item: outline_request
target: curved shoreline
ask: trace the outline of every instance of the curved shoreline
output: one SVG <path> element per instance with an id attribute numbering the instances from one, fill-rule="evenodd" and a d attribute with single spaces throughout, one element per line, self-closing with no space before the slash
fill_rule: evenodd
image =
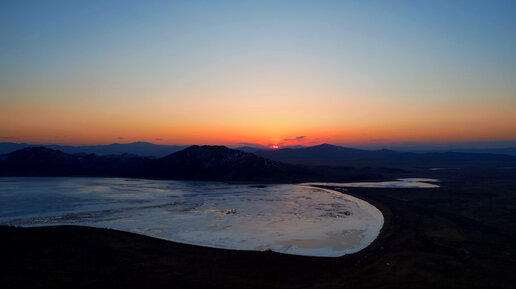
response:
<path id="1" fill-rule="evenodd" d="M 381 246 L 381 243 L 385 241 L 387 233 L 391 231 L 392 221 L 393 216 L 392 212 L 388 206 L 375 199 L 371 198 L 359 193 L 351 191 L 350 188 L 336 187 L 329 187 L 321 186 L 321 188 L 326 188 L 336 192 L 346 194 L 364 201 L 370 204 L 379 210 L 383 217 L 383 224 L 376 238 L 367 246 L 360 251 L 342 256 L 339 258 L 343 258 L 347 256 L 363 254 L 367 254 L 367 251 L 376 249 L 375 247 Z"/>
<path id="2" fill-rule="evenodd" d="M 172 288 L 274 288 L 311 287 L 315 284 L 328 282 L 338 276 L 354 276 L 378 261 L 384 253 L 382 244 L 387 238 L 386 232 L 390 231 L 391 217 L 390 210 L 382 203 L 347 190 L 343 191 L 338 188 L 323 187 L 319 188 L 347 194 L 364 201 L 378 209 L 384 217 L 384 222 L 377 237 L 367 246 L 357 252 L 335 257 L 304 256 L 267 251 L 238 250 L 207 247 L 176 242 L 113 229 L 78 226 L 47 226 L 22 228 L 0 226 L 0 235 L 5 236 L 0 242 L 0 253 L 5 250 L 0 266 L 14 272 L 23 272 L 18 278 L 16 274 L 10 274 L 15 283 L 10 283 L 10 288 L 34 288 L 44 280 L 50 280 L 53 288 L 94 288 L 99 286 L 77 286 L 77 281 L 85 275 L 84 271 L 97 273 L 85 273 L 96 283 L 105 284 L 100 287 L 147 288 L 165 287 Z M 63 274 L 70 277 L 69 281 L 62 283 Z M 35 284 L 26 282 L 28 273 Z M 120 272 L 105 277 L 104 272 Z M 215 276 L 208 272 L 219 272 Z M 362 285 L 346 286 L 352 288 Z"/>
<path id="3" fill-rule="evenodd" d="M 272 252 L 277 254 L 307 258 L 341 258 L 350 257 L 363 253 L 380 242 L 383 237 L 384 233 L 387 229 L 386 227 L 390 224 L 391 214 L 389 209 L 381 203 L 375 200 L 351 192 L 347 189 L 335 187 L 323 186 L 314 186 L 302 185 L 302 186 L 334 193 L 347 195 L 369 205 L 378 210 L 383 219 L 382 224 L 378 233 L 372 241 L 364 247 L 357 251 L 339 256 L 322 256 L 306 255 L 283 252 L 281 252 L 269 249 L 265 250 L 256 250 L 236 249 L 201 245 L 178 241 L 171 240 L 123 230 L 105 227 L 100 227 L 81 225 L 70 225 L 66 224 L 62 225 L 42 225 L 26 227 L 16 227 L 0 225 L 0 227 L 6 227 L 15 228 L 19 230 L 30 230 L 34 228 L 38 228 L 43 230 L 46 228 L 63 228 L 64 231 L 68 228 L 88 228 L 96 230 L 100 230 L 115 231 L 163 241 L 175 244 L 205 248 L 212 250 L 216 250 L 246 252 Z"/>
<path id="4" fill-rule="evenodd" d="M 327 256 L 330 257 L 337 258 L 342 257 L 348 255 L 355 254 L 367 248 L 373 244 L 380 236 L 385 225 L 385 217 L 383 212 L 378 207 L 364 199 L 352 194 L 349 194 L 347 189 L 343 189 L 345 192 L 337 190 L 337 187 L 324 186 L 310 185 L 299 185 L 305 187 L 313 188 L 329 192 L 330 193 L 342 194 L 353 199 L 357 200 L 357 204 L 363 203 L 370 207 L 369 209 L 377 210 L 382 219 L 380 227 L 374 238 L 367 244 L 363 247 L 354 252 L 346 253 L 340 256 Z"/>
<path id="5" fill-rule="evenodd" d="M 366 248 L 356 253 L 333 258 L 290 255 L 266 251 L 242 251 L 210 248 L 177 243 L 127 232 L 86 227 L 41 227 L 21 228 L 0 226 L 0 287 L 5 288 L 234 288 L 410 288 L 419 289 L 442 288 L 513 288 L 516 281 L 513 273 L 516 268 L 513 234 L 506 228 L 514 228 L 514 217 L 502 214 L 507 205 L 514 205 L 514 194 L 509 194 L 516 184 L 513 175 L 501 175 L 499 170 L 490 171 L 493 179 L 478 178 L 486 174 L 485 168 L 463 176 L 445 178 L 440 189 L 353 188 L 349 189 L 326 187 L 364 200 L 379 209 L 384 217 L 384 224 L 378 237 Z"/>
<path id="6" fill-rule="evenodd" d="M 383 225 L 383 216 L 377 208 L 361 199 L 326 188 L 302 185 L 280 185 L 262 189 L 258 189 L 220 184 L 210 184 L 199 186 L 193 186 L 177 183 L 162 187 L 152 181 L 140 183 L 130 192 L 126 194 L 126 184 L 117 180 L 105 180 L 99 181 L 95 179 L 77 183 L 74 181 L 66 183 L 66 191 L 52 183 L 37 181 L 14 185 L 5 190 L 7 195 L 22 192 L 21 199 L 30 201 L 36 192 L 40 193 L 44 196 L 53 196 L 61 193 L 73 196 L 79 195 L 83 200 L 94 200 L 92 204 L 116 201 L 111 205 L 100 208 L 74 201 L 62 205 L 63 209 L 36 216 L 41 205 L 41 212 L 53 205 L 41 197 L 43 203 L 28 208 L 25 219 L 23 215 L 13 221 L 7 220 L 2 224 L 27 226 L 62 225 L 80 225 L 115 229 L 182 243 L 223 249 L 271 251 L 288 254 L 307 256 L 337 257 L 358 252 L 368 246 L 378 235 Z M 81 196 L 85 190 L 94 192 L 87 199 Z M 134 199 L 149 202 L 143 205 L 134 204 Z M 217 212 L 230 208 L 234 212 L 229 214 Z M 136 198 L 132 197 L 137 192 L 142 192 L 141 196 Z M 76 204 L 78 209 L 65 211 Z"/>

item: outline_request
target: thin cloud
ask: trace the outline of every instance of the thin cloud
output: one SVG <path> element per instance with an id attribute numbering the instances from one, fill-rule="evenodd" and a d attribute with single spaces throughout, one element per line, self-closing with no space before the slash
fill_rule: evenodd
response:
<path id="1" fill-rule="evenodd" d="M 117 139 L 118 139 L 122 140 L 126 138 L 124 137 L 117 137 Z"/>
<path id="2" fill-rule="evenodd" d="M 158 141 L 163 141 L 163 139 L 161 138 L 156 138 L 153 140 Z"/>
<path id="3" fill-rule="evenodd" d="M 11 140 L 18 139 L 18 137 L 8 136 L 0 136 L 0 140 L 1 139 Z"/>

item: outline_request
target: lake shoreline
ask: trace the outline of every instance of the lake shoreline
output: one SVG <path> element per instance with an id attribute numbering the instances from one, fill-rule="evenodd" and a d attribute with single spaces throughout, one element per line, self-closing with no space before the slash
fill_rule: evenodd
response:
<path id="1" fill-rule="evenodd" d="M 295 185 L 277 185 L 266 187 L 251 187 L 243 185 L 227 185 L 222 183 L 188 182 L 160 182 L 145 180 L 135 180 L 129 183 L 122 179 L 96 178 L 81 179 L 23 178 L 1 188 L 0 197 L 4 202 L 0 206 L 0 224 L 26 227 L 52 225 L 76 225 L 115 229 L 182 243 L 218 248 L 242 250 L 268 250 L 295 255 L 336 257 L 357 252 L 368 246 L 377 236 L 383 224 L 383 216 L 379 210 L 363 200 L 331 190 L 314 187 Z"/>
<path id="2" fill-rule="evenodd" d="M 504 206 L 511 200 L 510 191 L 497 190 L 490 194 L 484 192 L 493 188 L 515 187 L 513 175 L 501 176 L 494 170 L 492 182 L 473 177 L 473 173 L 452 179 L 439 176 L 441 187 L 437 189 L 343 188 L 326 187 L 361 199 L 376 207 L 384 215 L 384 224 L 378 237 L 366 248 L 356 253 L 333 258 L 298 256 L 265 251 L 244 251 L 210 248 L 177 243 L 121 231 L 83 227 L 42 227 L 20 228 L 0 226 L 0 287 L 7 288 L 341 288 L 493 288 L 511 288 L 516 282 L 512 232 L 500 230 L 514 224 L 512 219 L 473 219 L 481 212 L 502 216 Z M 464 215 L 464 209 L 473 206 L 477 209 L 469 215 Z M 496 226 L 495 220 L 504 221 L 500 226 Z"/>
<path id="3" fill-rule="evenodd" d="M 116 278 L 122 278 L 123 288 L 133 288 L 133 283 L 148 288 L 145 283 L 150 277 L 139 277 L 134 280 L 133 270 L 141 270 L 148 267 L 155 267 L 159 271 L 167 269 L 174 271 L 185 265 L 189 269 L 181 273 L 182 277 L 180 282 L 166 283 L 162 277 L 156 286 L 171 286 L 177 288 L 210 286 L 219 283 L 201 284 L 197 282 L 214 282 L 213 278 L 197 277 L 207 265 L 210 270 L 214 270 L 221 263 L 235 271 L 231 273 L 227 272 L 219 276 L 222 280 L 234 278 L 247 281 L 232 283 L 222 282 L 223 286 L 234 288 L 242 286 L 251 288 L 270 287 L 272 281 L 281 281 L 276 288 L 291 288 L 279 275 L 271 279 L 267 277 L 263 281 L 254 280 L 252 285 L 248 285 L 249 277 L 236 268 L 257 270 L 262 279 L 271 273 L 269 267 L 278 269 L 278 264 L 283 264 L 280 271 L 290 268 L 304 276 L 311 276 L 313 272 L 308 268 L 319 268 L 331 265 L 350 268 L 356 267 L 372 258 L 381 248 L 385 233 L 391 225 L 388 208 L 373 200 L 367 200 L 358 194 L 351 194 L 347 191 L 342 192 L 365 201 L 379 209 L 384 216 L 384 223 L 378 236 L 373 242 L 360 251 L 339 257 L 304 256 L 270 251 L 238 250 L 207 247 L 176 242 L 113 229 L 71 225 L 24 227 L 0 226 L 0 235 L 4 236 L 0 242 L 5 258 L 0 263 L 6 262 L 0 267 L 12 273 L 23 273 L 17 277 L 12 274 L 7 274 L 13 282 L 9 283 L 11 288 L 31 288 L 22 276 L 33 276 L 33 281 L 41 278 L 59 287 L 69 286 L 86 288 L 90 285 L 77 283 L 77 272 L 71 272 L 69 281 L 58 280 L 63 272 L 92 266 L 99 270 L 122 272 L 131 271 L 129 275 L 115 273 Z M 97 279 L 101 287 L 115 281 L 110 277 L 97 275 L 98 272 L 89 278 Z M 43 270 L 45 276 L 39 275 L 40 266 L 49 266 L 50 270 Z M 117 264 L 117 269 L 111 268 L 113 262 Z M 135 264 L 137 259 L 146 261 Z M 14 268 L 8 268 L 13 264 L 19 264 Z M 27 250 L 32 242 L 34 248 Z M 340 188 L 330 188 L 336 192 Z M 308 284 L 314 281 L 305 280 Z M 320 187 L 324 189 L 331 189 L 328 187 Z M 21 259 L 27 263 L 17 261 Z"/>

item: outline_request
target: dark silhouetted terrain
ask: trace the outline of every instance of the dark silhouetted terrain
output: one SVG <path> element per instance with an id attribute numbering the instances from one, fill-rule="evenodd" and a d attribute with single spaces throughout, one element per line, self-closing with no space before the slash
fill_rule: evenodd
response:
<path id="1" fill-rule="evenodd" d="M 260 150 L 255 152 L 257 155 L 274 160 L 291 163 L 302 164 L 343 164 L 347 162 L 362 161 L 382 161 L 401 162 L 426 163 L 428 164 L 441 162 L 484 161 L 516 161 L 516 157 L 514 156 L 500 154 L 480 153 L 445 152 L 423 153 L 400 152 L 386 149 L 378 150 L 364 150 L 344 147 L 327 144 L 303 148 L 286 148 L 274 150 Z"/>
<path id="2" fill-rule="evenodd" d="M 145 142 L 134 142 L 124 144 L 116 143 L 105 145 L 79 146 L 51 145 L 38 145 L 23 143 L 0 143 L 0 154 L 10 153 L 27 147 L 42 146 L 61 151 L 65 153 L 72 154 L 84 153 L 85 154 L 108 155 L 128 154 L 132 154 L 145 157 L 162 157 L 181 150 L 188 146 L 170 145 L 161 145 Z"/>
<path id="3" fill-rule="evenodd" d="M 108 176 L 200 180 L 280 182 L 291 181 L 302 181 L 306 179 L 313 179 L 316 173 L 301 167 L 281 163 L 262 158 L 253 154 L 227 148 L 223 146 L 192 146 L 183 150 L 158 159 L 141 157 L 127 154 L 120 155 L 100 156 L 93 154 L 69 154 L 56 150 L 40 147 L 30 147 L 0 156 L 0 176 Z"/>
<path id="4" fill-rule="evenodd" d="M 130 154 L 100 156 L 95 154 L 70 154 L 57 150 L 41 147 L 29 147 L 8 154 L 0 155 L 0 176 L 100 176 L 198 180 L 260 182 L 290 182 L 376 180 L 387 179 L 401 172 L 410 174 L 407 168 L 426 171 L 433 166 L 443 166 L 450 168 L 494 166 L 499 167 L 516 165 L 516 157 L 506 155 L 461 153 L 428 153 L 424 154 L 404 153 L 387 150 L 372 151 L 352 149 L 329 145 L 321 145 L 300 149 L 287 149 L 260 151 L 254 154 L 221 146 L 192 146 L 161 158 L 142 157 Z"/>
<path id="5" fill-rule="evenodd" d="M 195 180 L 213 179 L 231 181 L 261 180 L 262 181 L 286 181 L 299 180 L 302 178 L 313 178 L 315 173 L 303 168 L 259 157 L 254 154 L 228 148 L 224 146 L 198 146 L 194 145 L 183 150 L 162 158 L 155 160 L 151 166 L 151 174 L 160 178 L 165 178 Z"/>

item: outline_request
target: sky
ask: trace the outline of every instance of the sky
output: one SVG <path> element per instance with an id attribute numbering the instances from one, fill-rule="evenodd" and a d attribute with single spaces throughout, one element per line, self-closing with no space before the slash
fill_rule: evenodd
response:
<path id="1" fill-rule="evenodd" d="M 0 1 L 0 141 L 72 144 L 104 144 L 118 142 L 146 141 L 163 144 L 214 144 L 309 145 L 322 143 L 349 144 L 480 142 L 516 140 L 516 1 L 117 1 L 20 1 Z"/>

